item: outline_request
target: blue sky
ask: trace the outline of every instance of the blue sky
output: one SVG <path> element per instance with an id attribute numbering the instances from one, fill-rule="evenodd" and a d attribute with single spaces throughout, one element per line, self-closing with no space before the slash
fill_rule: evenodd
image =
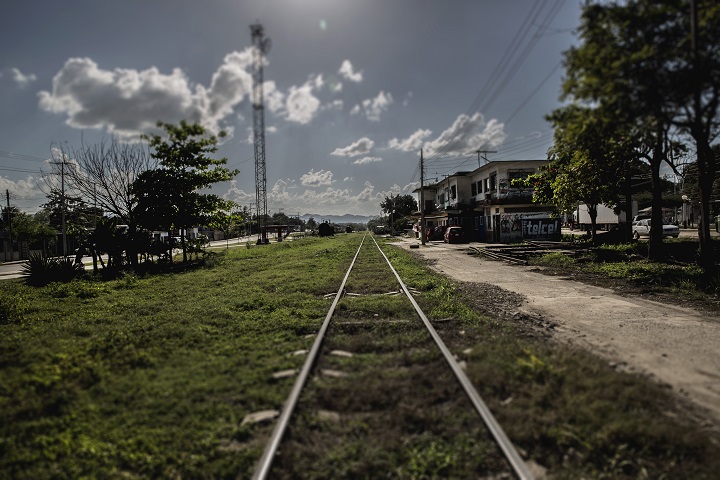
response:
<path id="1" fill-rule="evenodd" d="M 424 149 L 429 179 L 477 167 L 477 149 L 498 150 L 489 160 L 544 159 L 553 135 L 544 116 L 559 105 L 562 53 L 575 43 L 580 10 L 579 1 L 564 0 L 353 0 L 210 0 L 202 2 L 188 0 L 103 2 L 95 1 L 24 0 L 4 3 L 1 36 L 0 74 L 0 188 L 11 192 L 11 203 L 31 213 L 44 201 L 42 173 L 51 171 L 46 163 L 53 146 L 96 142 L 112 134 L 132 142 L 143 132 L 152 132 L 155 122 L 199 121 L 212 131 L 223 129 L 231 133 L 217 153 L 241 172 L 233 181 L 214 187 L 217 192 L 246 206 L 255 199 L 252 133 L 250 24 L 260 21 L 272 43 L 265 68 L 266 153 L 269 211 L 291 213 L 378 215 L 385 195 L 410 193 L 419 183 L 419 149 Z"/>

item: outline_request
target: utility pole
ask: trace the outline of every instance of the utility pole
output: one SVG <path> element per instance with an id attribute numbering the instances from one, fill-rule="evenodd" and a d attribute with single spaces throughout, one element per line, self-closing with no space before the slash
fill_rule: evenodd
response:
<path id="1" fill-rule="evenodd" d="M 6 189 L 7 209 L 6 208 L 7 217 L 7 221 L 9 232 L 9 242 L 10 248 L 11 262 L 13 259 L 13 254 L 12 231 L 12 225 L 10 205 L 10 197 L 9 190 Z M 7 257 L 6 260 L 7 262 Z"/>
<path id="2" fill-rule="evenodd" d="M 65 185 L 65 178 L 64 167 L 66 163 L 65 153 L 62 151 L 60 152 L 61 158 L 61 162 L 52 162 L 56 165 L 61 165 L 61 214 L 62 236 L 62 254 L 64 258 L 67 254 L 66 226 L 66 208 Z"/>
<path id="3" fill-rule="evenodd" d="M 257 244 L 269 243 L 266 230 L 267 220 L 267 186 L 265 152 L 265 134 L 263 88 L 263 73 L 264 55 L 270 48 L 270 40 L 263 37 L 264 33 L 262 25 L 258 23 L 250 26 L 251 30 L 253 46 L 253 111 L 255 174 L 256 184 L 256 208 L 259 234 Z"/>
<path id="4" fill-rule="evenodd" d="M 421 244 L 424 245 L 426 244 L 425 214 L 424 187 L 424 166 L 423 151 L 421 148 L 420 163 L 420 201 L 421 221 L 420 225 L 421 231 Z"/>
<path id="5" fill-rule="evenodd" d="M 497 153 L 497 151 L 479 150 L 475 151 L 478 155 L 478 167 L 482 166 L 481 165 L 481 153 L 482 155 L 482 160 L 483 158 L 487 164 L 489 161 L 486 156 L 489 153 Z"/>

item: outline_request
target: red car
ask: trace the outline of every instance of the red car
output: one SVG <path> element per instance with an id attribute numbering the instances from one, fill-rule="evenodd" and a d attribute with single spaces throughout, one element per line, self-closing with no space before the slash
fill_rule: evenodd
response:
<path id="1" fill-rule="evenodd" d="M 458 243 L 463 241 L 463 232 L 462 227 L 456 226 L 451 226 L 445 231 L 444 240 L 445 243 Z"/>

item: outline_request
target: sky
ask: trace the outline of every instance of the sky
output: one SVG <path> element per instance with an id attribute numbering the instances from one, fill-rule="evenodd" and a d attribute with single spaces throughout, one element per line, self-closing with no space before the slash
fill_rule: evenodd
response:
<path id="1" fill-rule="evenodd" d="M 430 183 L 457 171 L 478 168 L 478 150 L 496 151 L 482 155 L 489 160 L 545 159 L 553 134 L 544 116 L 561 105 L 562 53 L 575 44 L 580 12 L 580 0 L 150 0 L 99 1 L 95 0 L 25 0 L 4 2 L 0 45 L 0 187 L 22 211 L 35 212 L 44 201 L 51 149 L 97 143 L 112 136 L 127 142 L 137 142 L 141 133 L 157 133 L 155 122 L 199 122 L 211 132 L 227 131 L 216 155 L 241 172 L 231 181 L 216 185 L 212 191 L 249 208 L 255 200 L 252 91 L 252 42 L 250 25 L 260 22 L 270 43 L 264 66 L 267 201 L 269 213 L 333 215 L 380 215 L 380 202 L 390 194 L 409 194 L 420 185 L 420 148 L 426 161 L 425 176 Z"/>

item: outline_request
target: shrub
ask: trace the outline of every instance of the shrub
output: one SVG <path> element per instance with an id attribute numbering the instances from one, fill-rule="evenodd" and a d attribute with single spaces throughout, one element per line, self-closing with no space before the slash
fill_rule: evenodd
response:
<path id="1" fill-rule="evenodd" d="M 83 265 L 79 264 L 68 258 L 49 257 L 42 253 L 32 253 L 22 268 L 23 274 L 26 278 L 26 283 L 38 286 L 46 285 L 53 282 L 66 282 L 79 277 L 85 273 Z"/>
<path id="2" fill-rule="evenodd" d="M 540 257 L 535 262 L 540 265 L 552 267 L 558 267 L 562 268 L 571 266 L 575 263 L 574 260 L 565 254 L 560 252 L 555 252 L 547 254 Z"/>
<path id="3" fill-rule="evenodd" d="M 20 323 L 27 309 L 28 304 L 25 297 L 26 291 L 21 285 L 11 284 L 0 290 L 0 325 L 4 325 L 14 323 Z"/>
<path id="4" fill-rule="evenodd" d="M 50 295 L 55 298 L 63 298 L 74 297 L 82 299 L 93 298 L 97 297 L 102 294 L 109 292 L 109 288 L 105 285 L 99 283 L 86 281 L 74 280 L 66 283 L 58 282 L 54 282 L 47 285 L 47 290 Z"/>

